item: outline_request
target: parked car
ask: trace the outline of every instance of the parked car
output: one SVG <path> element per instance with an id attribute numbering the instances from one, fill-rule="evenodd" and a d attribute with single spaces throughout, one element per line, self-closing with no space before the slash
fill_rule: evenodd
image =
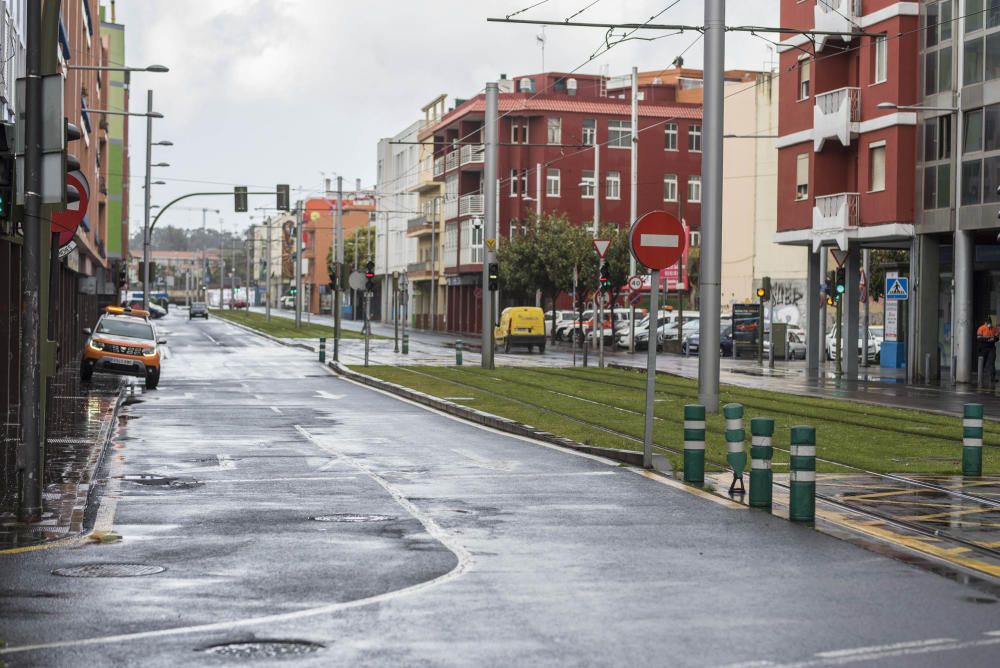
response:
<path id="1" fill-rule="evenodd" d="M 241 299 L 235 299 L 230 301 L 230 309 L 246 309 L 248 306 L 248 301 Z"/>
<path id="2" fill-rule="evenodd" d="M 559 324 L 556 330 L 555 341 L 568 341 L 572 340 L 573 332 L 583 327 L 583 323 L 593 318 L 594 310 L 585 310 L 582 315 L 582 320 L 568 319 Z"/>
<path id="3" fill-rule="evenodd" d="M 611 309 L 605 309 L 605 324 L 603 328 L 603 332 L 605 344 L 609 345 L 613 343 L 618 333 L 624 329 L 629 327 L 631 316 L 631 309 L 625 308 L 616 308 L 613 310 L 614 318 L 612 326 Z M 592 340 L 596 340 L 596 330 L 592 330 L 588 332 L 588 338 Z M 645 310 L 637 310 L 635 315 L 639 316 Z"/>
<path id="4" fill-rule="evenodd" d="M 720 323 L 720 354 L 724 357 L 733 357 L 733 348 L 732 327 L 730 322 L 724 321 Z M 696 332 L 691 334 L 686 335 L 681 344 L 681 350 L 684 355 L 695 355 L 699 354 L 700 348 L 700 333 Z"/>
<path id="5" fill-rule="evenodd" d="M 621 348 L 630 348 L 631 328 L 627 326 L 622 329 L 616 331 L 615 336 L 616 345 Z M 676 312 L 671 311 L 661 310 L 657 319 L 657 326 L 676 322 L 678 316 Z M 648 330 L 649 324 L 649 314 L 647 313 L 636 325 L 635 330 L 637 345 L 639 340 L 639 334 Z M 691 316 L 686 316 L 685 321 L 697 316 L 693 315 Z M 645 343 L 641 346 L 645 348 Z"/>
<path id="6" fill-rule="evenodd" d="M 807 350 L 805 331 L 797 327 L 795 329 L 789 328 L 786 334 L 786 347 L 788 359 L 805 359 Z M 770 355 L 770 337 L 766 337 L 763 344 L 765 357 Z"/>
<path id="7" fill-rule="evenodd" d="M 280 308 L 288 310 L 295 308 L 295 295 L 287 295 L 282 297 L 280 301 Z"/>
<path id="8" fill-rule="evenodd" d="M 544 315 L 540 307 L 507 307 L 501 313 L 499 325 L 493 330 L 497 348 L 501 348 L 509 354 L 514 346 L 520 346 L 527 347 L 530 353 L 533 346 L 537 346 L 541 354 L 545 352 L 546 339 L 544 331 Z"/>
<path id="9" fill-rule="evenodd" d="M 206 303 L 202 302 L 192 302 L 189 311 L 189 320 L 195 317 L 202 317 L 207 320 L 209 317 L 209 310 Z"/>
<path id="10" fill-rule="evenodd" d="M 882 340 L 876 336 L 875 332 L 871 326 L 868 330 L 868 362 L 878 362 L 880 359 L 880 352 Z M 836 341 L 839 331 L 835 328 L 828 333 L 825 343 L 826 355 L 828 360 L 834 360 L 836 355 Z M 857 341 L 857 354 L 860 359 L 862 353 L 863 343 L 860 329 Z M 842 355 L 846 355 L 846 351 L 842 351 Z"/>
<path id="11" fill-rule="evenodd" d="M 147 315 L 150 319 L 159 319 L 165 316 L 167 313 L 166 309 L 159 305 L 153 302 L 150 302 L 146 311 Z M 140 300 L 132 302 L 126 304 L 126 307 L 135 310 L 142 310 L 143 308 L 141 297 Z"/>
<path id="12" fill-rule="evenodd" d="M 565 324 L 571 324 L 575 317 L 575 312 L 571 310 L 557 310 L 554 315 L 554 320 L 551 312 L 546 313 L 545 326 L 545 331 L 546 337 L 551 337 L 555 331 L 557 335 L 556 340 L 559 340 L 558 335 L 558 329 Z"/>

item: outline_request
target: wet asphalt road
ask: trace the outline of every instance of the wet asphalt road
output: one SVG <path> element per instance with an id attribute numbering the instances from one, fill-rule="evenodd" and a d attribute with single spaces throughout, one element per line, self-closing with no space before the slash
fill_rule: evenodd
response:
<path id="1" fill-rule="evenodd" d="M 305 665 L 637 665 L 715 666 L 767 661 L 779 665 L 995 665 L 1000 642 L 1000 605 L 992 596 L 762 513 L 727 507 L 624 468 L 474 427 L 332 377 L 306 352 L 273 344 L 215 319 L 190 323 L 173 312 L 164 323 L 172 350 L 159 389 L 124 409 L 109 461 L 96 528 L 121 534 L 121 541 L 57 547 L 0 558 L 0 659 L 11 666 L 96 665 L 238 665 L 252 646 L 218 651 L 217 644 L 299 639 L 323 646 L 282 660 Z M 128 578 L 60 578 L 54 569 L 110 563 L 162 567 L 163 572 Z"/>

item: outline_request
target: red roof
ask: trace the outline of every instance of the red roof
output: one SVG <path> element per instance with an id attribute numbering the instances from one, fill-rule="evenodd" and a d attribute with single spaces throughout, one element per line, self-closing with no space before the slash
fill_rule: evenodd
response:
<path id="1" fill-rule="evenodd" d="M 631 103 L 625 100 L 584 98 L 550 95 L 533 97 L 529 94 L 507 94 L 499 94 L 499 110 L 501 114 L 524 112 L 573 112 L 585 114 L 598 114 L 631 116 Z M 702 107 L 698 105 L 664 105 L 644 104 L 640 102 L 638 112 L 640 118 L 659 118 L 702 119 Z M 447 126 L 460 117 L 468 114 L 485 113 L 485 96 L 481 94 L 467 101 L 444 116 L 439 122 L 420 133 L 420 137 L 426 137 Z"/>

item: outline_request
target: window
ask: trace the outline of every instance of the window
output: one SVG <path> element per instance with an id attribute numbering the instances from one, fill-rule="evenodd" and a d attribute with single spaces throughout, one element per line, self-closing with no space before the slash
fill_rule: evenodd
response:
<path id="1" fill-rule="evenodd" d="M 471 255 L 470 260 L 473 264 L 484 262 L 484 250 L 483 246 L 484 242 L 484 225 L 481 219 L 477 218 L 472 220 L 470 242 Z"/>
<path id="2" fill-rule="evenodd" d="M 924 209 L 946 208 L 950 207 L 950 164 L 944 164 L 935 166 L 929 166 L 924 169 Z"/>
<path id="3" fill-rule="evenodd" d="M 456 223 L 449 223 L 445 229 L 444 250 L 446 255 L 453 263 L 454 259 L 454 254 L 457 249 L 457 245 L 458 231 Z"/>
<path id="4" fill-rule="evenodd" d="M 528 170 L 524 168 L 521 172 L 521 191 L 522 197 L 526 197 L 530 195 L 528 183 Z"/>
<path id="5" fill-rule="evenodd" d="M 549 117 L 547 120 L 547 144 L 561 144 L 561 117 Z"/>
<path id="6" fill-rule="evenodd" d="M 688 181 L 687 201 L 691 203 L 700 203 L 701 199 L 701 175 L 689 176 Z"/>
<path id="7" fill-rule="evenodd" d="M 667 123 L 665 126 L 665 150 L 675 151 L 678 150 L 678 127 L 676 123 Z"/>
<path id="8" fill-rule="evenodd" d="M 520 130 L 520 126 L 517 122 L 512 120 L 510 128 L 511 131 L 510 136 L 510 143 L 514 144 L 519 143 Z"/>
<path id="9" fill-rule="evenodd" d="M 987 28 L 992 28 L 1000 26 L 1000 2 L 997 0 L 990 0 L 989 4 L 989 8 L 987 11 Z"/>
<path id="10" fill-rule="evenodd" d="M 808 98 L 810 93 L 810 62 L 807 56 L 799 61 L 799 75 L 798 100 L 804 100 Z"/>
<path id="11" fill-rule="evenodd" d="M 937 88 L 938 92 L 947 92 L 951 90 L 952 84 L 952 54 L 951 47 L 946 47 L 938 50 L 938 84 Z"/>
<path id="12" fill-rule="evenodd" d="M 972 152 L 981 151 L 983 144 L 983 109 L 977 109 L 966 113 L 964 132 L 963 152 L 967 153 Z"/>
<path id="13" fill-rule="evenodd" d="M 939 40 L 943 42 L 951 39 L 952 35 L 952 0 L 943 0 L 940 4 L 940 12 L 939 23 L 940 29 Z"/>
<path id="14" fill-rule="evenodd" d="M 620 199 L 620 189 L 621 183 L 620 172 L 614 171 L 608 171 L 606 179 L 606 198 L 615 200 Z"/>
<path id="15" fill-rule="evenodd" d="M 582 142 L 585 145 L 593 145 L 596 141 L 596 119 L 583 119 Z"/>
<path id="16" fill-rule="evenodd" d="M 985 41 L 985 54 L 984 58 L 985 66 L 985 80 L 991 80 L 1000 78 L 1000 32 L 994 32 L 986 36 Z M 998 7 L 1000 7 L 1000 2 L 998 2 Z"/>
<path id="17" fill-rule="evenodd" d="M 595 189 L 594 174 L 593 170 L 585 170 L 582 172 L 581 183 L 581 198 L 593 198 L 595 195 Z"/>
<path id="18" fill-rule="evenodd" d="M 663 184 L 663 200 L 669 202 L 677 202 L 678 188 L 677 176 L 673 174 L 664 175 Z"/>
<path id="19" fill-rule="evenodd" d="M 937 69 L 938 59 L 938 51 L 932 51 L 925 54 L 924 59 L 924 81 L 925 95 L 931 95 L 937 92 L 938 80 L 938 73 Z"/>
<path id="20" fill-rule="evenodd" d="M 690 231 L 689 234 L 690 238 L 689 245 L 691 247 L 700 247 L 700 231 Z"/>
<path id="21" fill-rule="evenodd" d="M 609 130 L 609 137 L 608 146 L 612 148 L 626 148 L 630 147 L 631 137 L 631 132 L 630 121 L 620 120 L 610 120 L 608 124 Z"/>
<path id="22" fill-rule="evenodd" d="M 808 198 L 809 186 L 809 154 L 798 154 L 796 161 L 796 187 L 795 200 L 804 200 Z"/>
<path id="23" fill-rule="evenodd" d="M 928 48 L 935 46 L 938 42 L 939 28 L 939 8 L 937 4 L 933 2 L 927 5 L 925 25 L 925 46 Z"/>
<path id="24" fill-rule="evenodd" d="M 869 187 L 869 192 L 877 192 L 885 190 L 886 165 L 886 143 L 884 141 L 869 144 L 869 168 L 870 172 Z"/>
<path id="25" fill-rule="evenodd" d="M 989 203 L 994 203 L 1000 201 L 1000 195 L 997 190 L 1000 185 L 1000 156 L 995 156 L 984 159 L 983 166 L 983 178 L 984 202 Z"/>
<path id="26" fill-rule="evenodd" d="M 979 205 L 982 201 L 982 161 L 978 160 L 963 162 L 961 175 L 962 182 L 961 205 Z"/>
<path id="27" fill-rule="evenodd" d="M 965 10 L 966 18 L 966 23 L 965 28 L 966 32 L 971 32 L 983 28 L 983 0 L 966 0 Z"/>
<path id="28" fill-rule="evenodd" d="M 552 197 L 560 197 L 560 170 L 556 168 L 548 168 L 546 175 L 546 195 Z"/>
<path id="29" fill-rule="evenodd" d="M 989 151 L 1000 150 L 1000 104 L 994 104 L 984 108 L 984 127 L 983 138 L 984 150 Z"/>
<path id="30" fill-rule="evenodd" d="M 937 125 L 934 119 L 925 121 L 923 126 L 924 148 L 924 161 L 933 161 L 937 159 Z"/>
<path id="31" fill-rule="evenodd" d="M 699 124 L 693 124 L 689 126 L 688 133 L 688 150 L 692 152 L 701 152 L 702 126 Z"/>
<path id="32" fill-rule="evenodd" d="M 923 157 L 924 161 L 936 161 L 950 158 L 951 132 L 951 115 L 945 115 L 924 121 L 923 133 L 924 139 L 924 150 Z"/>
<path id="33" fill-rule="evenodd" d="M 984 46 L 982 38 L 974 38 L 965 42 L 964 49 L 964 84 L 970 84 L 982 81 L 984 72 Z"/>
<path id="34" fill-rule="evenodd" d="M 881 83 L 887 80 L 888 39 L 886 34 L 881 34 L 876 37 L 874 41 L 874 52 L 873 83 Z"/>
<path id="35" fill-rule="evenodd" d="M 510 194 L 509 192 L 510 197 L 516 197 L 518 193 L 518 169 L 511 169 L 510 172 Z"/>

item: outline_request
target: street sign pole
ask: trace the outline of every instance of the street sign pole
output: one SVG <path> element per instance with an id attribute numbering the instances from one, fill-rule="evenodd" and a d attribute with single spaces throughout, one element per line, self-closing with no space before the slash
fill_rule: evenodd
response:
<path id="1" fill-rule="evenodd" d="M 364 358 L 364 366 L 369 367 L 369 353 L 370 331 L 370 305 L 371 291 L 366 290 L 364 294 L 365 301 L 364 314 L 364 339 L 365 343 Z"/>
<path id="2" fill-rule="evenodd" d="M 650 321 L 649 336 L 647 348 L 647 374 L 646 385 L 643 466 L 648 469 L 652 467 L 653 420 L 654 414 L 655 383 L 656 367 L 657 343 L 654 338 L 656 329 L 659 295 L 659 270 L 653 269 L 650 273 L 651 282 L 650 289 Z"/>
<path id="3" fill-rule="evenodd" d="M 486 85 L 485 102 L 484 137 L 485 141 L 484 158 L 484 206 L 485 220 L 484 239 L 496 241 L 497 235 L 497 222 L 498 134 L 498 83 L 489 81 Z M 489 289 L 488 267 L 490 263 L 496 262 L 496 252 L 488 244 L 482 266 L 481 361 L 481 368 L 494 369 L 493 301 L 498 295 Z"/>
<path id="4" fill-rule="evenodd" d="M 578 272 L 578 268 L 574 265 L 573 272 L 573 308 L 575 313 L 574 320 L 579 319 L 582 315 L 582 309 L 579 309 L 577 292 Z M 576 328 L 571 326 L 570 329 L 570 339 L 573 357 L 573 366 L 575 367 L 577 362 L 576 349 Z"/>
<path id="5" fill-rule="evenodd" d="M 595 323 L 594 333 L 599 332 L 598 338 L 599 358 L 599 368 L 605 368 L 604 351 L 604 314 L 605 296 L 606 294 L 603 289 L 598 291 L 599 311 L 599 315 L 600 319 L 599 323 Z M 604 266 L 603 257 L 600 262 L 600 267 Z"/>

